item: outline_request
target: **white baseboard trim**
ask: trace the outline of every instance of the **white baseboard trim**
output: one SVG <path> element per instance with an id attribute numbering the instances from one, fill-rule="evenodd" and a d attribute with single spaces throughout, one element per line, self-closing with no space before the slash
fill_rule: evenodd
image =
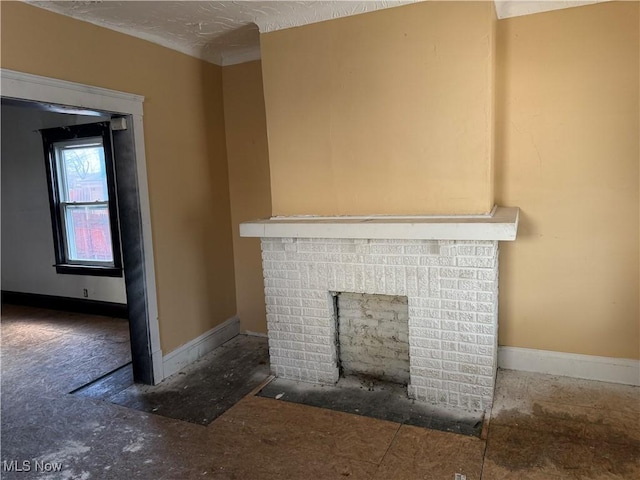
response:
<path id="1" fill-rule="evenodd" d="M 567 353 L 505 346 L 498 349 L 498 366 L 505 369 L 525 371 L 616 383 L 640 386 L 640 360 L 624 359 Z"/>
<path id="2" fill-rule="evenodd" d="M 161 383 L 164 378 L 164 360 L 162 350 L 158 349 L 160 350 L 153 351 L 152 354 L 153 382 L 154 385 Z"/>
<path id="3" fill-rule="evenodd" d="M 163 376 L 165 379 L 181 370 L 188 365 L 192 363 L 234 337 L 240 333 L 240 321 L 238 317 L 233 317 L 176 349 L 163 357 Z"/>

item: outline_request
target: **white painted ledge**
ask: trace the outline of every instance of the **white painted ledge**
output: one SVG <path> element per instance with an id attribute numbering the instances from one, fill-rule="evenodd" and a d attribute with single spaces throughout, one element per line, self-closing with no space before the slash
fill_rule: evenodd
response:
<path id="1" fill-rule="evenodd" d="M 269 219 L 251 221 L 240 224 L 240 237 L 277 238 L 322 238 L 377 239 L 430 240 L 483 240 L 514 241 L 516 237 L 519 215 L 519 207 L 495 207 L 489 215 L 415 216 L 374 216 L 362 217 L 348 216 L 326 217 L 273 217 Z"/>

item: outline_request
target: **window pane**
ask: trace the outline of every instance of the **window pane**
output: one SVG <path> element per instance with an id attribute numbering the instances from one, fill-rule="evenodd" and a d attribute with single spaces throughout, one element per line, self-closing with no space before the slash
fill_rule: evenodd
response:
<path id="1" fill-rule="evenodd" d="M 64 205 L 68 254 L 68 261 L 113 262 L 113 256 L 109 218 L 108 205 L 82 206 Z"/>
<path id="2" fill-rule="evenodd" d="M 97 138 L 83 144 L 66 146 L 59 149 L 61 180 L 60 178 L 61 200 L 68 202 L 82 202 L 107 201 L 108 197 L 106 173 L 105 167 L 104 150 L 101 144 L 101 139 Z"/>

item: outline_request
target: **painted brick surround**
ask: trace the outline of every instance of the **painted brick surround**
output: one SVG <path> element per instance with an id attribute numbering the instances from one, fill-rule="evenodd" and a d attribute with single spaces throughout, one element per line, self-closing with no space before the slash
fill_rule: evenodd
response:
<path id="1" fill-rule="evenodd" d="M 334 384 L 339 378 L 338 340 L 335 295 L 345 293 L 406 297 L 408 314 L 409 373 L 408 396 L 417 400 L 465 411 L 482 412 L 491 406 L 497 365 L 498 241 L 513 241 L 516 237 L 519 215 L 518 207 L 496 207 L 487 215 L 455 216 L 279 217 L 240 224 L 240 236 L 261 238 L 268 331 L 272 372 L 279 377 L 316 383 Z"/>
<path id="2" fill-rule="evenodd" d="M 336 325 L 333 292 L 346 292 L 407 296 L 409 311 L 410 379 L 408 395 L 418 400 L 470 410 L 484 410 L 491 405 L 494 385 L 497 349 L 498 241 L 316 239 L 262 238 L 262 249 L 271 367 L 275 376 L 318 383 L 335 383 L 338 379 L 336 348 Z"/>

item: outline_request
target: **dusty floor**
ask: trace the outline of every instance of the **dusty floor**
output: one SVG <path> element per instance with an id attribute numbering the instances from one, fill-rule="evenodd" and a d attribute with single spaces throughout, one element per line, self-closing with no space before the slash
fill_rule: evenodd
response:
<path id="1" fill-rule="evenodd" d="M 202 425 L 208 425 L 266 380 L 269 374 L 267 338 L 239 335 L 156 386 L 134 384 L 130 364 L 125 367 L 82 388 L 73 394 L 105 400 L 125 407 Z"/>
<path id="2" fill-rule="evenodd" d="M 499 371 L 495 403 L 487 441 L 470 437 L 249 395 L 207 426 L 200 425 L 131 409 L 98 399 L 66 393 L 109 370 L 127 354 L 120 337 L 108 328 L 96 328 L 108 320 L 58 317 L 54 328 L 41 311 L 27 313 L 3 307 L 2 322 L 2 414 L 1 475 L 2 479 L 174 479 L 205 478 L 234 479 L 455 479 L 456 472 L 466 475 L 466 480 L 535 479 L 640 479 L 640 389 L 631 387 L 510 371 Z M 35 462 L 62 462 L 62 472 L 35 472 Z M 7 472 L 11 461 L 30 461 L 31 472 Z"/>
<path id="3" fill-rule="evenodd" d="M 406 385 L 396 384 L 356 375 L 349 375 L 341 378 L 336 385 L 318 385 L 279 378 L 275 378 L 257 393 L 258 396 L 329 409 L 342 412 L 356 414 L 402 424 L 480 437 L 483 426 L 483 416 L 481 412 L 469 413 L 418 402 L 408 398 Z"/>

